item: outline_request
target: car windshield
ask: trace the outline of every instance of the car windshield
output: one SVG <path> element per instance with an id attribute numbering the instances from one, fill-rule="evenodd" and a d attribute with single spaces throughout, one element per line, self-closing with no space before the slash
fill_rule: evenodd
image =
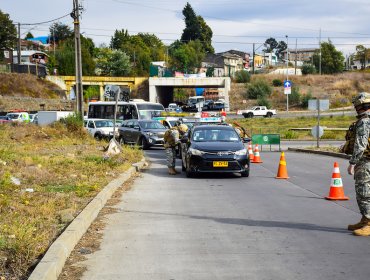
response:
<path id="1" fill-rule="evenodd" d="M 194 131 L 192 136 L 192 140 L 196 142 L 235 142 L 240 141 L 240 139 L 238 135 L 235 130 L 229 129 L 198 129 Z"/>
<path id="2" fill-rule="evenodd" d="M 19 116 L 19 114 L 7 114 L 7 116 L 11 119 L 17 119 Z"/>
<path id="3" fill-rule="evenodd" d="M 166 129 L 160 122 L 152 121 L 142 121 L 144 122 L 140 122 L 141 127 L 144 129 Z"/>
<path id="4" fill-rule="evenodd" d="M 97 128 L 108 127 L 113 127 L 113 122 L 111 121 L 95 121 L 95 124 Z"/>

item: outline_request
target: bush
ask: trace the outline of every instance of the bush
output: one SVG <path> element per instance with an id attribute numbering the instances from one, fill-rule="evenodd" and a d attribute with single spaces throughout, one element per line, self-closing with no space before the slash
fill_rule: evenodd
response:
<path id="1" fill-rule="evenodd" d="M 298 138 L 298 134 L 295 132 L 291 130 L 287 131 L 284 133 L 282 138 L 287 139 L 296 139 Z"/>
<path id="2" fill-rule="evenodd" d="M 234 81 L 237 83 L 249 83 L 250 81 L 251 76 L 249 72 L 242 70 L 240 71 L 236 71 L 234 77 Z"/>
<path id="3" fill-rule="evenodd" d="M 279 79 L 274 79 L 272 82 L 272 83 L 274 87 L 278 87 L 283 85 L 283 82 Z"/>
<path id="4" fill-rule="evenodd" d="M 304 64 L 302 67 L 302 74 L 305 75 L 310 74 L 314 74 L 316 73 L 316 69 L 313 65 L 309 64 Z"/>
<path id="5" fill-rule="evenodd" d="M 271 103 L 263 96 L 259 97 L 257 100 L 257 104 L 260 106 L 266 106 L 268 109 L 271 108 Z"/>
<path id="6" fill-rule="evenodd" d="M 270 86 L 265 80 L 259 79 L 254 81 L 248 86 L 247 90 L 247 94 L 250 99 L 256 99 L 262 97 L 270 96 L 272 92 L 272 90 Z"/>
<path id="7" fill-rule="evenodd" d="M 302 96 L 301 100 L 301 104 L 302 108 L 307 108 L 308 106 L 308 101 L 311 99 L 313 99 L 312 95 L 310 92 Z"/>
<path id="8" fill-rule="evenodd" d="M 295 87 L 297 86 L 293 87 L 292 86 L 291 94 L 289 96 L 289 104 L 292 105 L 296 105 L 300 104 L 301 100 L 301 94 L 299 92 L 299 87 Z"/>

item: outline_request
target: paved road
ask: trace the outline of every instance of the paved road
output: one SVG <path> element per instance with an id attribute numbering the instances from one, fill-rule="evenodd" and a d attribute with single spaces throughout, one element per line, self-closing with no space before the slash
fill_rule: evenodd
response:
<path id="1" fill-rule="evenodd" d="M 286 156 L 290 180 L 275 180 L 280 154 L 275 152 L 261 152 L 263 164 L 252 166 L 250 178 L 242 178 L 237 175 L 223 176 L 211 175 L 188 179 L 183 173 L 177 176 L 167 176 L 163 149 L 146 152 L 152 167 L 143 173 L 142 177 L 136 180 L 132 189 L 123 195 L 123 200 L 117 207 L 120 212 L 108 216 L 108 222 L 100 250 L 90 255 L 83 264 L 87 266 L 83 279 L 89 280 L 148 279 L 152 280 L 227 279 L 308 279 L 312 280 L 333 279 L 369 279 L 370 239 L 365 237 L 356 237 L 346 230 L 347 224 L 359 220 L 360 216 L 356 207 L 353 179 L 345 173 L 347 161 L 324 156 L 287 152 Z M 334 202 L 323 199 L 328 193 L 334 160 L 339 161 L 346 194 L 352 199 L 348 201 Z"/>
<path id="2" fill-rule="evenodd" d="M 293 112 L 278 111 L 276 116 L 272 117 L 275 118 L 294 118 L 303 116 L 310 117 L 314 117 L 318 116 L 316 111 L 311 111 L 297 112 L 291 111 Z M 354 110 L 350 111 L 333 111 L 321 112 L 320 116 L 356 116 L 356 112 Z M 232 113 L 227 116 L 230 119 L 235 119 L 244 118 L 244 116 L 235 114 L 236 113 Z M 263 118 L 261 117 L 254 117 L 257 118 Z"/>

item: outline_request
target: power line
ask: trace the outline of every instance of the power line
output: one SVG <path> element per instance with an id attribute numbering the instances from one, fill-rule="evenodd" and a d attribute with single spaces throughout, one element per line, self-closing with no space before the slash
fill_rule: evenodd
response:
<path id="1" fill-rule="evenodd" d="M 34 23 L 19 23 L 24 26 L 31 25 L 39 25 L 48 23 L 53 22 L 66 17 L 71 15 L 70 14 L 70 13 L 67 14 L 62 16 L 54 19 L 42 22 Z"/>

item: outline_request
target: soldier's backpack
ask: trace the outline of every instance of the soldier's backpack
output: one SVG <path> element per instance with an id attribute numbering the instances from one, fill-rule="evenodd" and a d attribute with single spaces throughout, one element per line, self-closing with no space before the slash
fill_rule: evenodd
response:
<path id="1" fill-rule="evenodd" d="M 352 155 L 353 153 L 355 140 L 356 134 L 356 127 L 357 121 L 351 124 L 348 129 L 345 136 L 345 140 L 346 140 L 345 144 L 341 147 L 340 152 L 344 153 L 348 155 Z"/>
<path id="2" fill-rule="evenodd" d="M 164 140 L 167 145 L 172 147 L 176 146 L 176 142 L 178 141 L 179 137 L 179 133 L 177 129 L 175 128 L 171 128 L 166 131 L 164 135 Z"/>

